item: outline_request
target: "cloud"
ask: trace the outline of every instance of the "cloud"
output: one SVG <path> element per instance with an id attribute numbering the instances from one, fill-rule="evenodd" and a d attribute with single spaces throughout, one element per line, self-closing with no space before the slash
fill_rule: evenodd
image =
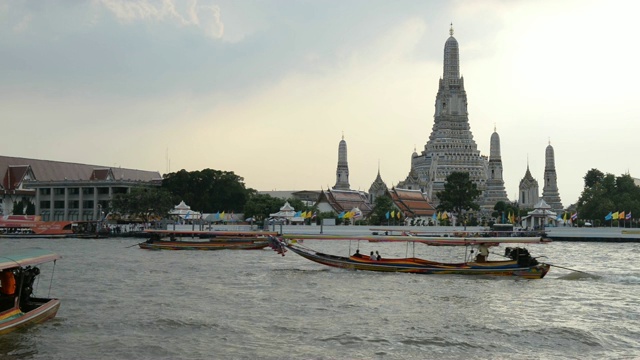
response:
<path id="1" fill-rule="evenodd" d="M 141 21 L 156 21 L 173 23 L 179 26 L 194 26 L 198 28 L 207 36 L 216 39 L 222 39 L 224 32 L 224 25 L 221 19 L 221 12 L 219 6 L 209 3 L 203 4 L 202 1 L 195 0 L 180 2 L 175 2 L 171 0 L 154 1 L 150 0 L 129 1 L 127 0 L 98 0 L 98 3 L 116 16 L 121 22 L 130 23 Z"/>

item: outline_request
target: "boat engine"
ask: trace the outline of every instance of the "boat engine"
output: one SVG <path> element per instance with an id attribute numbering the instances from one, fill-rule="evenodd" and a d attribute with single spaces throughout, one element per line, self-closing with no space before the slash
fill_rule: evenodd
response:
<path id="1" fill-rule="evenodd" d="M 538 261 L 530 255 L 529 251 L 525 248 L 515 247 L 516 248 L 507 247 L 505 250 L 505 257 L 508 257 L 513 260 L 517 261 L 518 265 L 523 267 L 528 266 L 533 266 L 538 265 Z"/>

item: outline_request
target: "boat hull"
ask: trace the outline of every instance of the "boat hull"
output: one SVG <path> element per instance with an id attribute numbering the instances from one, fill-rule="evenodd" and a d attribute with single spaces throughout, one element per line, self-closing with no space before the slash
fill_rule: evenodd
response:
<path id="1" fill-rule="evenodd" d="M 0 313 L 0 334 L 4 334 L 32 325 L 40 323 L 55 317 L 60 305 L 60 301 L 57 299 L 32 299 L 32 301 L 42 302 L 39 306 L 27 312 L 22 312 L 17 308 L 13 308 L 2 313 Z"/>
<path id="2" fill-rule="evenodd" d="M 154 250 L 254 250 L 263 249 L 268 246 L 268 240 L 240 241 L 213 241 L 209 242 L 201 241 L 190 242 L 184 241 L 161 241 L 146 242 L 140 243 L 139 246 L 141 249 Z"/>
<path id="3" fill-rule="evenodd" d="M 441 263 L 415 258 L 371 260 L 365 256 L 360 258 L 352 257 L 343 257 L 325 254 L 304 249 L 288 244 L 287 248 L 297 254 L 309 260 L 325 265 L 340 268 L 355 270 L 383 272 L 395 272 L 436 275 L 461 275 L 494 276 L 514 277 L 526 279 L 540 279 L 544 277 L 551 267 L 547 264 L 538 264 L 530 266 L 520 266 L 517 261 L 500 261 L 453 263 Z"/>

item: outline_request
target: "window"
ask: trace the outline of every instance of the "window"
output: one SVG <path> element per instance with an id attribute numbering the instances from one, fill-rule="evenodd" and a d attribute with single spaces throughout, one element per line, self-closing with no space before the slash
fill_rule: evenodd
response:
<path id="1" fill-rule="evenodd" d="M 93 195 L 94 193 L 94 188 L 92 187 L 88 187 L 90 188 L 82 188 L 82 194 L 85 195 Z"/>
<path id="2" fill-rule="evenodd" d="M 65 205 L 65 201 L 63 200 L 56 200 L 58 201 L 54 201 L 54 209 L 64 209 Z"/>
<path id="3" fill-rule="evenodd" d="M 49 188 L 40 188 L 39 191 L 40 191 L 40 195 L 50 195 L 51 193 L 51 189 Z"/>
<path id="4" fill-rule="evenodd" d="M 65 188 L 54 188 L 54 195 L 64 195 L 65 193 Z"/>
<path id="5" fill-rule="evenodd" d="M 68 194 L 71 195 L 78 195 L 79 193 L 79 188 L 68 188 Z"/>
<path id="6" fill-rule="evenodd" d="M 43 209 L 49 209 L 51 205 L 51 202 L 49 201 L 40 201 L 40 208 Z"/>
<path id="7" fill-rule="evenodd" d="M 68 207 L 71 209 L 78 209 L 79 207 L 79 201 L 77 200 L 73 200 L 68 202 Z"/>
<path id="8" fill-rule="evenodd" d="M 94 206 L 94 201 L 92 200 L 83 200 L 82 205 L 83 209 L 92 209 Z"/>
<path id="9" fill-rule="evenodd" d="M 99 195 L 108 195 L 109 193 L 109 188 L 107 187 L 98 187 L 97 190 Z"/>

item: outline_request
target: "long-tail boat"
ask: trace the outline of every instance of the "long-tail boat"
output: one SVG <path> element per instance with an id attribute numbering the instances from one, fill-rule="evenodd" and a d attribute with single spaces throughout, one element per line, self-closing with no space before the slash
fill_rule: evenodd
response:
<path id="1" fill-rule="evenodd" d="M 154 250 L 254 250 L 266 248 L 269 244 L 268 237 L 277 235 L 276 232 L 234 231 L 185 231 L 163 230 L 146 230 L 144 233 L 149 235 L 149 239 L 138 244 L 141 249 Z"/>
<path id="2" fill-rule="evenodd" d="M 55 317 L 60 305 L 59 299 L 46 297 L 34 297 L 34 281 L 40 273 L 38 265 L 49 262 L 55 262 L 61 256 L 41 249 L 32 249 L 10 254 L 0 254 L 0 334 L 4 334 L 26 326 L 42 322 Z"/>
<path id="3" fill-rule="evenodd" d="M 480 249 L 504 243 L 510 244 L 527 243 L 544 243 L 549 241 L 540 237 L 472 238 L 459 237 L 435 238 L 417 238 L 406 236 L 360 236 L 286 235 L 279 237 L 273 236 L 269 237 L 270 247 L 282 256 L 288 249 L 309 260 L 325 265 L 334 267 L 354 270 L 388 272 L 398 272 L 422 274 L 448 274 L 465 275 L 508 276 L 529 279 L 542 279 L 550 269 L 550 264 L 541 263 L 531 256 L 527 249 L 519 247 L 506 247 L 505 252 L 506 260 L 495 260 L 489 261 L 479 253 L 476 258 L 457 263 L 447 263 L 427 260 L 415 257 L 405 258 L 375 258 L 357 253 L 350 256 L 339 256 L 326 254 L 311 249 L 302 244 L 300 240 L 356 240 L 395 242 L 412 242 L 435 246 L 472 246 Z"/>

